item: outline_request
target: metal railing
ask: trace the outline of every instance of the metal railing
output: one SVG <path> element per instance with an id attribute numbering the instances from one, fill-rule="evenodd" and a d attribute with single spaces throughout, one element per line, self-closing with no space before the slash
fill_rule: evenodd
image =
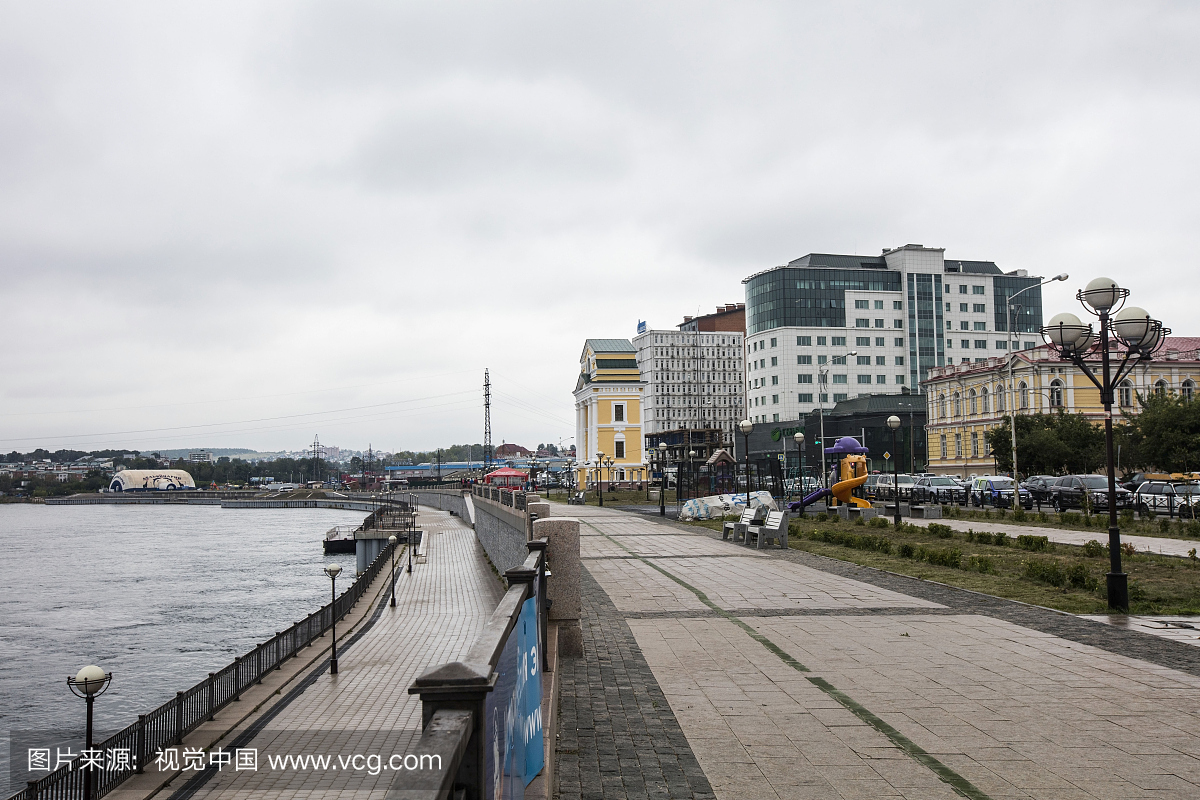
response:
<path id="1" fill-rule="evenodd" d="M 365 572 L 332 602 L 264 642 L 231 663 L 147 714 L 139 715 L 138 721 L 93 746 L 104 754 L 111 750 L 128 751 L 133 758 L 132 765 L 123 769 L 93 770 L 91 798 L 102 797 L 134 774 L 143 772 L 146 765 L 161 748 L 180 745 L 185 736 L 230 703 L 239 700 L 243 693 L 327 631 L 334 621 L 341 619 L 366 592 L 372 581 L 389 562 L 392 549 L 390 544 L 384 547 Z M 24 789 L 11 796 L 8 800 L 82 800 L 84 793 L 84 770 L 75 768 L 84 761 L 82 755 L 37 781 L 29 781 Z"/>
<path id="2" fill-rule="evenodd" d="M 471 487 L 472 495 L 485 499 L 522 511 L 526 510 L 527 496 L 525 492 L 520 490 L 514 490 L 484 485 L 475 485 Z"/>
<path id="3" fill-rule="evenodd" d="M 547 538 L 527 542 L 529 554 L 521 567 L 507 570 L 508 590 L 486 624 L 480 636 L 462 661 L 433 667 L 417 679 L 408 691 L 421 696 L 424 726 L 420 738 L 409 750 L 417 754 L 441 754 L 440 769 L 399 772 L 387 792 L 389 800 L 439 800 L 452 797 L 479 800 L 492 796 L 492 788 L 486 785 L 490 776 L 494 782 L 502 776 L 488 773 L 503 769 L 503 763 L 489 765 L 489 755 L 496 753 L 497 738 L 505 735 L 494 722 L 505 719 L 508 700 L 493 693 L 502 683 L 498 674 L 506 657 L 512 659 L 518 622 L 526 600 L 536 598 L 536 643 L 540 657 L 537 672 L 538 680 L 547 665 L 546 620 L 548 608 L 546 562 Z M 526 671 L 529 665 L 520 661 Z"/>

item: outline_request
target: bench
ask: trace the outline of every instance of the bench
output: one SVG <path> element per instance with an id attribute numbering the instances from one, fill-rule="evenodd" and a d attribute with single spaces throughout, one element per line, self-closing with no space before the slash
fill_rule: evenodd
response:
<path id="1" fill-rule="evenodd" d="M 415 535 L 419 538 L 419 542 L 415 552 L 415 562 L 421 564 L 427 563 L 427 540 L 422 531 L 417 530 L 410 533 L 410 538 Z"/>
<path id="2" fill-rule="evenodd" d="M 762 518 L 758 516 L 758 510 L 748 507 L 743 510 L 739 520 L 732 522 L 724 522 L 722 530 L 722 540 L 731 538 L 733 542 L 738 542 L 743 541 L 747 528 L 751 525 L 761 522 Z"/>
<path id="3" fill-rule="evenodd" d="M 912 505 L 910 508 L 910 515 L 915 518 L 938 519 L 942 519 L 942 509 L 940 505 Z"/>
<path id="4" fill-rule="evenodd" d="M 766 540 L 773 540 L 783 549 L 788 549 L 788 512 L 772 511 L 767 514 L 765 523 L 758 525 L 752 525 L 747 528 L 743 543 L 748 547 L 752 536 L 756 541 L 757 549 L 763 549 Z"/>
<path id="5" fill-rule="evenodd" d="M 584 497 L 584 492 L 578 492 L 568 498 L 568 505 L 581 505 L 585 504 Z"/>

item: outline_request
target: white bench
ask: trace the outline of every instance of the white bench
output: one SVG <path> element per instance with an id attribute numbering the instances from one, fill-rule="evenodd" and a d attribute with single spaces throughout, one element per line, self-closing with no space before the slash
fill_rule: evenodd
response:
<path id="1" fill-rule="evenodd" d="M 757 549 L 763 549 L 765 540 L 771 540 L 778 544 L 781 549 L 788 549 L 788 512 L 773 511 L 768 513 L 765 523 L 761 525 L 751 525 L 746 530 L 744 544 L 749 547 L 752 536 L 756 541 Z"/>
<path id="2" fill-rule="evenodd" d="M 420 534 L 420 542 L 415 552 L 415 559 L 416 563 L 426 563 L 427 559 L 428 538 L 420 531 L 413 531 L 410 535 Z"/>
<path id="3" fill-rule="evenodd" d="M 755 524 L 756 521 L 761 521 L 761 518 L 757 518 L 758 510 L 748 507 L 743 510 L 739 520 L 732 522 L 724 522 L 722 530 L 722 540 L 730 539 L 734 542 L 738 542 L 743 541 L 746 531 L 750 525 Z"/>

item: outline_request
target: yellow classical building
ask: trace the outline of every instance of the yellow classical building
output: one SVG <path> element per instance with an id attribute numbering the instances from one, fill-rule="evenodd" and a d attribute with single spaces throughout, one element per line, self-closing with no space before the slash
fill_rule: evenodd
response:
<path id="1" fill-rule="evenodd" d="M 931 368 L 928 379 L 921 384 L 927 401 L 928 470 L 937 474 L 966 476 L 994 474 L 996 466 L 985 436 L 990 429 L 1003 423 L 1012 407 L 1016 414 L 1047 413 L 1061 409 L 1068 413 L 1082 413 L 1096 424 L 1103 424 L 1104 411 L 1097 388 L 1082 371 L 1044 346 L 1008 355 Z M 1191 399 L 1200 381 L 1200 337 L 1169 337 L 1151 362 L 1135 368 L 1116 388 L 1114 412 L 1137 413 L 1137 395 L 1172 393 Z M 1114 371 L 1123 354 L 1113 350 Z M 1099 372 L 1098 356 L 1092 372 Z M 1018 469 L 1023 472 L 1018 452 Z"/>
<path id="2" fill-rule="evenodd" d="M 577 480 L 580 487 L 600 481 L 606 484 L 613 482 L 628 484 L 645 480 L 647 467 L 643 449 L 642 418 L 645 384 L 641 379 L 634 346 L 626 339 L 586 339 L 580 361 L 580 373 L 574 393 L 576 409 Z"/>

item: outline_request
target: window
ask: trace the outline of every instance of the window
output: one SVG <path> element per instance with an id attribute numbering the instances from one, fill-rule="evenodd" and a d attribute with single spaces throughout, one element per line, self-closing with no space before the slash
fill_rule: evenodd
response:
<path id="1" fill-rule="evenodd" d="M 901 385 L 905 383 L 905 376 L 902 374 L 897 374 L 895 377 L 895 382 L 897 385 Z"/>
<path id="2" fill-rule="evenodd" d="M 894 347 L 904 347 L 904 339 L 900 337 L 896 337 L 894 340 Z"/>
<path id="3" fill-rule="evenodd" d="M 947 302 L 946 304 L 945 302 L 945 310 L 946 312 L 950 312 L 952 307 L 951 303 Z"/>
<path id="4" fill-rule="evenodd" d="M 804 403 L 813 403 L 813 393 L 798 393 L 798 402 L 803 404 Z"/>
<path id="5" fill-rule="evenodd" d="M 893 301 L 893 310 L 903 310 L 903 301 Z"/>
<path id="6" fill-rule="evenodd" d="M 875 337 L 875 347 L 886 347 L 886 341 L 885 337 Z"/>
<path id="7" fill-rule="evenodd" d="M 780 414 L 777 413 L 773 414 L 773 422 L 779 422 L 779 415 Z"/>
<path id="8" fill-rule="evenodd" d="M 973 431 L 970 435 L 971 437 L 971 454 L 972 458 L 978 458 L 980 454 L 979 451 L 979 437 L 978 433 Z"/>
<path id="9" fill-rule="evenodd" d="M 1004 411 L 1006 408 L 1006 394 L 1004 384 L 1000 384 L 996 390 L 996 405 L 998 411 Z"/>
<path id="10" fill-rule="evenodd" d="M 945 394 L 938 396 L 938 406 L 937 415 L 943 418 L 947 417 L 947 407 Z"/>
<path id="11" fill-rule="evenodd" d="M 956 392 L 952 396 L 953 414 L 956 418 L 962 415 L 962 406 L 960 394 Z"/>
<path id="12" fill-rule="evenodd" d="M 966 349 L 970 349 L 970 340 L 962 339 L 960 343 L 961 348 Z"/>
<path id="13" fill-rule="evenodd" d="M 987 323 L 985 322 L 977 321 L 973 323 L 973 331 L 987 331 Z"/>
<path id="14" fill-rule="evenodd" d="M 868 300 L 861 299 L 859 300 L 855 300 L 855 309 L 869 309 L 870 305 Z"/>
<path id="15" fill-rule="evenodd" d="M 895 356 L 895 366 L 904 366 L 905 360 L 905 356 Z"/>
<path id="16" fill-rule="evenodd" d="M 826 346 L 826 336 L 817 336 L 817 346 Z M 807 336 L 802 338 L 808 338 Z"/>
<path id="17" fill-rule="evenodd" d="M 1191 379 L 1187 379 L 1182 382 L 1180 390 L 1180 395 L 1184 402 L 1190 402 L 1193 400 L 1195 392 L 1195 384 Z"/>
<path id="18" fill-rule="evenodd" d="M 897 329 L 901 329 L 904 327 L 902 319 L 895 319 L 893 322 L 893 327 Z"/>
<path id="19" fill-rule="evenodd" d="M 962 294 L 967 294 L 969 288 L 965 285 L 959 285 L 959 293 Z"/>
<path id="20" fill-rule="evenodd" d="M 797 336 L 797 346 L 811 347 L 812 343 L 812 336 Z"/>
<path id="21" fill-rule="evenodd" d="M 1154 393 L 1160 397 L 1165 397 L 1167 393 L 1167 385 L 1165 381 L 1160 378 L 1154 385 Z"/>
<path id="22" fill-rule="evenodd" d="M 1063 381 L 1056 379 L 1050 383 L 1049 398 L 1050 407 L 1059 408 L 1063 407 Z"/>
<path id="23" fill-rule="evenodd" d="M 969 412 L 973 416 L 978 413 L 977 394 L 975 389 L 971 389 L 968 394 Z"/>
<path id="24" fill-rule="evenodd" d="M 849 394 L 845 393 L 833 393 L 833 400 L 835 403 L 847 400 Z"/>
<path id="25" fill-rule="evenodd" d="M 771 366 L 776 367 L 774 366 L 778 366 L 778 357 L 771 357 Z"/>
<path id="26" fill-rule="evenodd" d="M 884 300 L 874 300 L 874 308 L 877 310 L 884 310 Z"/>
<path id="27" fill-rule="evenodd" d="M 797 364 L 806 365 L 810 365 L 813 363 L 811 355 L 797 355 Z"/>
<path id="28" fill-rule="evenodd" d="M 617 440 L 615 443 L 615 458 L 620 459 L 625 459 L 625 441 L 621 440 Z"/>
<path id="29" fill-rule="evenodd" d="M 977 295 L 985 295 L 985 287 L 981 285 L 972 285 L 972 294 Z"/>
<path id="30" fill-rule="evenodd" d="M 974 340 L 974 345 L 976 349 L 987 349 L 987 340 Z"/>
<path id="31" fill-rule="evenodd" d="M 856 363 L 859 365 L 871 365 L 872 361 L 871 356 L 860 356 L 862 355 L 856 357 Z"/>
<path id="32" fill-rule="evenodd" d="M 777 338 L 771 338 L 770 341 L 770 346 L 773 348 L 777 346 Z"/>
<path id="33" fill-rule="evenodd" d="M 941 458 L 945 460 L 948 456 L 947 441 L 947 434 L 940 434 L 940 450 Z"/>
<path id="34" fill-rule="evenodd" d="M 876 377 L 876 384 L 887 384 L 887 375 L 877 374 Z"/>
<path id="35" fill-rule="evenodd" d="M 855 328 L 870 328 L 870 320 L 865 318 L 856 318 L 855 323 Z"/>
<path id="36" fill-rule="evenodd" d="M 881 319 L 875 319 L 874 322 L 875 323 L 874 328 L 885 328 L 885 320 Z"/>
<path id="37" fill-rule="evenodd" d="M 979 303 L 975 303 L 973 306 L 973 313 L 986 313 L 986 304 Z"/>
<path id="38" fill-rule="evenodd" d="M 773 375 L 772 377 L 771 375 L 771 384 L 774 385 L 778 385 L 778 377 L 777 375 Z"/>
<path id="39" fill-rule="evenodd" d="M 953 328 L 952 322 L 950 320 L 946 320 L 946 329 L 948 330 L 952 330 Z"/>
<path id="40" fill-rule="evenodd" d="M 778 394 L 774 394 L 773 396 L 772 394 L 772 403 L 774 404 L 778 404 L 779 402 L 779 396 Z"/>
<path id="41" fill-rule="evenodd" d="M 869 384 L 872 382 L 872 378 L 870 374 L 865 375 L 861 374 L 856 376 L 856 382 L 859 384 Z"/>
<path id="42" fill-rule="evenodd" d="M 848 380 L 847 375 L 843 374 L 834 374 L 832 377 L 834 384 L 847 384 Z"/>
<path id="43" fill-rule="evenodd" d="M 886 366 L 886 356 L 875 356 L 875 366 Z"/>
<path id="44" fill-rule="evenodd" d="M 980 400 L 981 411 L 984 413 L 990 413 L 989 394 L 988 389 L 985 387 L 981 389 Z"/>
<path id="45" fill-rule="evenodd" d="M 997 350 L 1003 350 L 1007 349 L 1007 341 L 998 340 L 994 343 Z"/>
<path id="46" fill-rule="evenodd" d="M 962 458 L 963 454 L 962 439 L 962 433 L 954 433 L 955 443 L 955 458 Z"/>
<path id="47" fill-rule="evenodd" d="M 845 365 L 847 362 L 847 356 L 833 356 L 831 363 L 835 365 Z"/>
<path id="48" fill-rule="evenodd" d="M 824 355 L 817 355 L 817 361 L 818 365 L 822 365 L 827 363 L 828 356 Z"/>
<path id="49" fill-rule="evenodd" d="M 798 383 L 803 384 L 813 384 L 813 374 L 798 374 Z"/>
<path id="50" fill-rule="evenodd" d="M 625 403 L 613 403 L 613 420 L 616 422 L 621 422 L 625 421 Z"/>
<path id="51" fill-rule="evenodd" d="M 856 337 L 856 347 L 867 347 L 871 346 L 872 339 L 868 336 L 869 337 Z"/>
<path id="52" fill-rule="evenodd" d="M 970 323 L 967 321 L 960 321 L 960 329 L 965 331 L 970 329 Z"/>
<path id="53" fill-rule="evenodd" d="M 837 347 L 842 347 L 846 346 L 846 337 L 842 336 L 832 336 L 831 339 L 831 345 Z"/>
<path id="54" fill-rule="evenodd" d="M 967 303 L 959 303 L 959 312 L 964 313 L 968 312 L 969 304 Z"/>
<path id="55" fill-rule="evenodd" d="M 1032 349 L 1036 347 L 1036 343 L 1031 341 L 1024 341 L 1022 344 L 1022 349 L 1027 350 Z"/>

